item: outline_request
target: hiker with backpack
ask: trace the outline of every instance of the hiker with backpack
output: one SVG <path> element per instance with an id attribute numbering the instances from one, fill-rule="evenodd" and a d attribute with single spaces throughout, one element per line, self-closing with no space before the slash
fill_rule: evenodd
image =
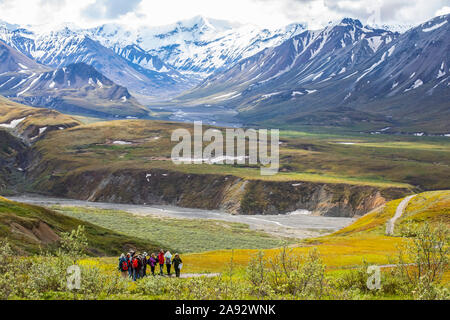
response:
<path id="1" fill-rule="evenodd" d="M 164 251 L 165 250 L 161 249 L 159 254 L 158 255 L 158 260 L 160 268 L 160 275 L 163 276 L 164 272 L 163 273 L 164 269 L 164 261 L 165 263 Z"/>
<path id="2" fill-rule="evenodd" d="M 123 278 L 127 278 L 129 274 L 128 268 L 129 270 L 128 264 L 127 257 L 122 253 L 119 259 L 119 264 L 118 268 L 121 273 L 121 275 Z"/>
<path id="3" fill-rule="evenodd" d="M 164 256 L 165 257 L 165 261 L 167 270 L 167 273 L 170 278 L 171 275 L 171 271 L 172 257 L 172 253 L 171 255 L 170 251 L 167 251 Z"/>
<path id="4" fill-rule="evenodd" d="M 180 278 L 180 273 L 182 266 L 182 261 L 178 253 L 176 253 L 174 259 L 173 258 L 173 263 L 177 279 L 178 278 Z"/>
<path id="5" fill-rule="evenodd" d="M 131 279 L 133 275 L 132 274 L 132 267 L 131 265 L 132 259 L 130 251 L 129 253 L 127 253 L 126 257 L 128 269 L 128 275 L 130 279 Z"/>
<path id="6" fill-rule="evenodd" d="M 132 261 L 133 277 L 133 281 L 135 281 L 139 279 L 140 277 L 140 270 L 142 265 L 141 264 L 140 260 L 138 256 L 133 256 Z"/>
<path id="7" fill-rule="evenodd" d="M 155 268 L 158 261 L 156 256 L 155 253 L 152 253 L 150 257 L 147 262 L 150 266 L 151 268 L 151 272 L 154 277 L 155 275 Z"/>
<path id="8" fill-rule="evenodd" d="M 144 255 L 139 255 L 138 257 L 140 269 L 139 267 L 139 279 L 140 279 L 144 278 L 146 270 L 146 259 Z"/>
<path id="9" fill-rule="evenodd" d="M 129 277 L 134 281 L 141 279 L 146 275 L 147 264 L 150 266 L 152 275 L 155 276 L 156 265 L 160 264 L 160 275 L 164 276 L 164 264 L 166 265 L 167 273 L 170 278 L 171 274 L 171 266 L 174 265 L 175 274 L 179 279 L 182 267 L 182 260 L 177 252 L 173 257 L 169 250 L 165 254 L 162 248 L 158 256 L 154 253 L 147 259 L 148 254 L 146 253 L 137 255 L 133 250 L 126 255 L 122 253 L 119 259 L 118 268 L 123 278 Z"/>

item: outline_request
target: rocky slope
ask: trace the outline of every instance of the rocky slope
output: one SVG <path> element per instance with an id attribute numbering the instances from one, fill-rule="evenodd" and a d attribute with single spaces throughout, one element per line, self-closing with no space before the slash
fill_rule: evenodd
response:
<path id="1" fill-rule="evenodd" d="M 410 190 L 397 188 L 380 189 L 375 187 L 338 184 L 329 184 L 306 182 L 273 182 L 246 180 L 232 176 L 191 174 L 155 169 L 145 171 L 136 169 L 124 169 L 112 171 L 107 169 L 91 171 L 87 170 L 77 170 L 66 175 L 56 174 L 46 178 L 44 173 L 52 163 L 45 163 L 36 163 L 30 178 L 35 181 L 32 189 L 56 196 L 84 200 L 117 203 L 148 204 L 168 204 L 184 207 L 206 209 L 221 209 L 233 214 L 286 214 L 300 209 L 312 211 L 316 215 L 340 217 L 351 217 L 365 214 L 388 201 L 410 193 Z"/>
<path id="2" fill-rule="evenodd" d="M 7 130 L 0 128 L 0 194 L 6 194 L 12 192 L 16 187 L 18 183 L 20 183 L 23 176 L 23 170 L 21 167 L 21 163 L 23 160 L 23 155 L 27 147 L 21 140 L 10 134 Z"/>
<path id="3" fill-rule="evenodd" d="M 41 65 L 30 58 L 22 54 L 8 45 L 0 41 L 0 73 L 13 72 L 24 72 L 24 70 L 47 71 L 51 69 L 42 65 Z"/>

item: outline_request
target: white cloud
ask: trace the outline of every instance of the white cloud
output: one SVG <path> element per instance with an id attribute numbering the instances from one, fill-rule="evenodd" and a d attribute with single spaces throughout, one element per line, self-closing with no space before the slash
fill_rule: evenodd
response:
<path id="1" fill-rule="evenodd" d="M 134 12 L 140 4 L 142 0 L 129 0 L 125 1 L 121 0 L 97 0 L 85 8 L 82 12 L 85 17 L 95 20 L 100 19 L 113 19 L 118 18 L 130 12 Z"/>
<path id="2" fill-rule="evenodd" d="M 130 25 L 162 25 L 171 23 L 198 15 L 219 19 L 255 24 L 268 27 L 285 25 L 294 22 L 307 22 L 310 28 L 318 28 L 330 21 L 346 17 L 358 18 L 364 22 L 377 20 L 381 23 L 395 23 L 418 24 L 437 15 L 450 13 L 450 0 L 295 0 L 155 0 L 78 0 L 74 1 L 64 0 L 0 0 L 0 19 L 6 21 L 23 25 L 32 24 L 59 23 L 68 22 L 75 23 L 83 27 L 97 25 L 107 22 L 120 22 Z"/>
<path id="3" fill-rule="evenodd" d="M 443 7 L 437 11 L 435 15 L 438 16 L 449 14 L 450 14 L 450 6 L 445 6 Z"/>
<path id="4" fill-rule="evenodd" d="M 74 1 L 56 0 L 0 0 L 0 19 L 8 22 L 23 25 L 38 25 L 51 23 L 54 24 L 65 22 L 78 22 L 83 25 L 84 19 L 81 18 L 81 9 L 94 2 L 91 0 L 78 0 Z"/>

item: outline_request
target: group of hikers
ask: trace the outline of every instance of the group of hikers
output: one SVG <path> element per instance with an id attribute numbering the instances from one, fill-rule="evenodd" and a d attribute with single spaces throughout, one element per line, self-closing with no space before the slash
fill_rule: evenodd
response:
<path id="1" fill-rule="evenodd" d="M 155 276 L 155 270 L 157 265 L 159 265 L 159 275 L 164 276 L 164 265 L 166 266 L 167 276 L 172 276 L 171 272 L 173 264 L 176 277 L 180 277 L 180 274 L 182 266 L 182 261 L 178 253 L 173 256 L 169 251 L 165 252 L 161 249 L 157 256 L 154 252 L 149 257 L 147 252 L 140 254 L 136 254 L 136 252 L 132 251 L 126 254 L 122 254 L 119 259 L 119 264 L 118 268 L 123 278 L 130 278 L 134 281 L 141 279 L 147 275 L 147 266 L 149 266 L 153 276 Z"/>

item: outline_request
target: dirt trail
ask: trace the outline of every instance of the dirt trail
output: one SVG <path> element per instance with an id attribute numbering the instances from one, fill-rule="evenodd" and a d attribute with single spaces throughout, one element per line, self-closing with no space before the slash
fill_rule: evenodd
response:
<path id="1" fill-rule="evenodd" d="M 418 195 L 411 195 L 402 200 L 398 207 L 397 206 L 396 212 L 393 218 L 389 220 L 386 226 L 386 235 L 393 235 L 394 233 L 394 229 L 396 220 L 401 217 L 410 201 L 415 197 Z"/>
<path id="2" fill-rule="evenodd" d="M 221 275 L 220 273 L 202 274 L 188 274 L 190 273 L 185 274 L 181 273 L 180 278 L 198 278 L 203 277 L 210 278 L 217 277 Z"/>

